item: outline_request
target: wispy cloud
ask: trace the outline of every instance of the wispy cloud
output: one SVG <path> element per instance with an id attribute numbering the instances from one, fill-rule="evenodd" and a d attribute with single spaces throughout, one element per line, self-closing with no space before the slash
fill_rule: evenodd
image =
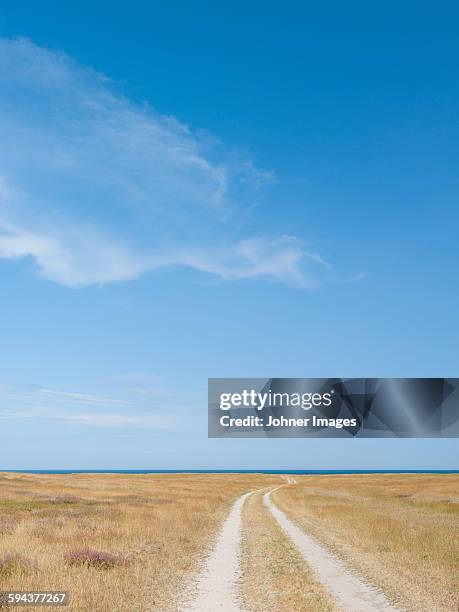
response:
<path id="1" fill-rule="evenodd" d="M 105 407 L 108 406 L 129 406 L 130 402 L 125 400 L 110 398 L 100 395 L 46 388 L 38 385 L 27 385 L 23 386 L 13 385 L 7 385 L 5 386 L 0 386 L 0 402 L 20 400 L 30 402 L 40 402 L 45 401 L 52 404 L 54 403 L 64 405 L 80 404 Z"/>
<path id="2" fill-rule="evenodd" d="M 46 419 L 56 421 L 64 421 L 76 423 L 89 426 L 111 428 L 127 427 L 142 428 L 150 428 L 160 430 L 167 430 L 176 429 L 178 421 L 173 415 L 163 414 L 123 414 L 107 413 L 73 412 L 68 413 L 53 411 L 48 408 L 40 406 L 37 406 L 32 409 L 27 411 L 22 410 L 8 411 L 0 410 L 0 418 L 13 419 L 26 419 L 41 420 Z"/>
<path id="3" fill-rule="evenodd" d="M 189 267 L 225 280 L 264 279 L 312 289 L 324 276 L 331 274 L 330 266 L 300 240 L 291 237 L 253 236 L 239 224 L 256 201 L 258 188 L 270 180 L 270 174 L 256 169 L 252 161 L 233 155 L 208 135 L 198 134 L 176 119 L 158 114 L 147 105 L 135 105 L 121 95 L 106 77 L 77 64 L 65 55 L 41 48 L 28 40 L 0 40 L 0 259 L 31 258 L 41 276 L 70 287 L 134 279 L 154 269 L 169 267 Z"/>
<path id="4" fill-rule="evenodd" d="M 74 422 L 89 426 L 104 427 L 144 427 L 162 430 L 178 429 L 179 425 L 179 411 L 166 405 L 152 405 L 150 401 L 144 402 L 116 399 L 96 394 L 52 389 L 41 387 L 36 385 L 16 386 L 0 386 L 0 418 L 9 420 L 22 419 L 41 421 L 45 420 Z"/>
<path id="5" fill-rule="evenodd" d="M 126 406 L 131 403 L 119 399 L 107 398 L 102 396 L 63 391 L 43 388 L 38 388 L 35 392 L 49 399 L 61 402 L 63 401 L 71 403 L 98 405 L 105 406 L 109 405 Z"/>

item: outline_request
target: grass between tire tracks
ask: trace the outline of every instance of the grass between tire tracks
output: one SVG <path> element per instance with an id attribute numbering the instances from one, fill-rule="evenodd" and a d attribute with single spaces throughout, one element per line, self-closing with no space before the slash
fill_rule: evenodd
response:
<path id="1" fill-rule="evenodd" d="M 263 493 L 255 493 L 248 498 L 243 509 L 243 534 L 241 556 L 241 569 L 242 577 L 240 583 L 241 608 L 248 612 L 287 612 L 291 611 L 306 612 L 330 612 L 336 610 L 328 593 L 318 581 L 295 547 L 285 535 L 263 502 Z"/>

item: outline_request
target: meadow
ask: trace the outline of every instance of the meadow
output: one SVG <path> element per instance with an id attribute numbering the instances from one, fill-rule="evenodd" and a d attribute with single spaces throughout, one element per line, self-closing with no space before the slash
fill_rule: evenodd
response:
<path id="1" fill-rule="evenodd" d="M 233 501 L 244 492 L 280 481 L 276 477 L 257 475 L 182 474 L 144 475 L 79 474 L 69 475 L 35 475 L 2 473 L 0 477 L 0 590 L 69 590 L 71 604 L 65 609 L 87 612 L 106 612 L 134 610 L 173 610 L 178 608 L 184 585 L 198 568 L 200 560 L 207 550 Z M 21 607 L 20 611 L 38 609 Z"/>
<path id="2" fill-rule="evenodd" d="M 383 590 L 393 602 L 403 609 L 415 612 L 450 612 L 457 609 L 458 602 L 459 512 L 459 474 L 384 474 L 360 475 L 314 475 L 296 477 L 298 484 L 280 489 L 273 494 L 273 500 L 290 518 L 330 549 L 356 572 Z"/>
<path id="3" fill-rule="evenodd" d="M 248 497 L 243 510 L 238 591 L 241 609 L 247 612 L 285 611 L 330 612 L 337 606 L 262 502 L 262 494 L 280 485 L 271 498 L 288 516 L 340 558 L 354 571 L 385 592 L 389 599 L 401 609 L 414 612 L 444 612 L 457 609 L 459 475 L 400 474 L 295 476 L 296 484 L 287 484 L 279 475 L 245 474 L 159 474 L 137 475 L 104 474 L 43 475 L 0 473 L 0 590 L 70 591 L 70 609 L 83 612 L 164 611 L 179 610 L 192 594 L 193 577 L 197 576 L 233 502 L 246 491 L 258 491 Z"/>

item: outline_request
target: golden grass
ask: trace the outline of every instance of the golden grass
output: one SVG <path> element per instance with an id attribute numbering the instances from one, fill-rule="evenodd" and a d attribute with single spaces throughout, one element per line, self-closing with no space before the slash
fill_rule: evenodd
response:
<path id="1" fill-rule="evenodd" d="M 336 609 L 328 593 L 318 581 L 295 547 L 285 535 L 262 501 L 262 494 L 257 493 L 247 499 L 243 512 L 243 535 L 241 560 L 242 566 L 242 577 L 240 585 L 240 592 L 243 610 L 247 612 L 276 612 L 280 611 L 315 612 L 330 612 Z"/>
<path id="2" fill-rule="evenodd" d="M 174 610 L 178 607 L 184 582 L 197 569 L 198 563 L 212 541 L 232 502 L 242 493 L 279 481 L 275 476 L 210 474 L 126 475 L 92 474 L 54 475 L 0 474 L 0 590 L 69 590 L 71 599 L 68 610 L 107 612 L 135 610 Z M 109 567 L 69 563 L 65 555 L 86 548 L 113 555 L 121 561 Z M 8 555 L 18 555 L 19 562 L 1 563 Z"/>
<path id="3" fill-rule="evenodd" d="M 450 611 L 458 609 L 458 548 L 459 476 L 454 474 L 425 475 L 419 474 L 377 475 L 326 475 L 297 477 L 298 484 L 280 489 L 273 494 L 274 501 L 303 528 L 329 547 L 359 573 L 381 588 L 399 607 L 416 612 Z"/>

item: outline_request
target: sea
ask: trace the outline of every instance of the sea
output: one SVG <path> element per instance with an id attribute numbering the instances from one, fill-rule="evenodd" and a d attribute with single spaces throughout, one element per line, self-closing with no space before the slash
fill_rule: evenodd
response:
<path id="1" fill-rule="evenodd" d="M 285 474 L 308 475 L 370 474 L 454 474 L 459 473 L 459 470 L 433 470 L 429 469 L 413 470 L 394 470 L 390 469 L 382 470 L 316 470 L 294 469 L 282 469 L 278 470 L 266 469 L 247 469 L 243 470 L 237 469 L 214 470 L 210 469 L 129 469 L 125 470 L 117 469 L 84 469 L 40 470 L 27 469 L 17 470 L 9 470 L 0 468 L 0 472 L 35 474 L 180 474 L 184 473 L 191 474 Z"/>

